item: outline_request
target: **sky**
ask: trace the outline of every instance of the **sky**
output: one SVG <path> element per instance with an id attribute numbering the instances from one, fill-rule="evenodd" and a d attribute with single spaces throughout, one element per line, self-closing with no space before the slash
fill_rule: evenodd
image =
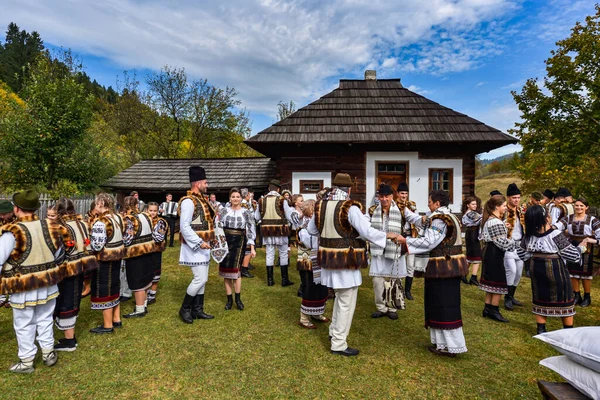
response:
<path id="1" fill-rule="evenodd" d="M 365 69 L 376 69 L 378 79 L 400 78 L 405 87 L 432 100 L 506 132 L 518 122 L 520 114 L 510 92 L 520 90 L 527 79 L 545 77 L 545 62 L 556 42 L 567 37 L 576 22 L 595 12 L 593 0 L 326 0 L 223 0 L 217 1 L 179 0 L 2 0 L 0 27 L 14 22 L 22 29 L 39 32 L 47 47 L 70 49 L 82 59 L 87 75 L 106 86 L 116 86 L 124 71 L 134 71 L 139 80 L 164 66 L 183 67 L 192 79 L 206 79 L 214 86 L 235 88 L 243 105 L 250 113 L 253 135 L 276 122 L 277 103 L 293 101 L 300 108 L 335 89 L 341 79 L 363 79 Z M 520 150 L 517 144 L 479 155 L 483 160 Z"/>

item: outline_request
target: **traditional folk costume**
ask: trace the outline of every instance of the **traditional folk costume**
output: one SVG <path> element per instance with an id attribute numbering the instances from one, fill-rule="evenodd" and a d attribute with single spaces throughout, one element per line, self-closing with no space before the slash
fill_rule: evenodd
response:
<path id="1" fill-rule="evenodd" d="M 535 233 L 528 240 L 524 238 L 520 243 L 518 250 L 520 257 L 524 260 L 532 259 L 532 265 L 530 271 L 533 296 L 533 314 L 549 317 L 566 317 L 575 315 L 574 304 L 574 298 L 569 273 L 562 259 L 578 264 L 581 260 L 581 250 L 571 244 L 567 237 L 558 230 L 550 229 L 541 234 Z"/>
<path id="2" fill-rule="evenodd" d="M 321 284 L 334 289 L 336 295 L 335 299 L 331 325 L 329 331 L 331 338 L 331 351 L 337 354 L 352 356 L 358 354 L 358 350 L 349 348 L 346 341 L 349 333 L 356 304 L 358 288 L 362 283 L 361 268 L 366 268 L 368 264 L 366 243 L 363 238 L 385 249 L 386 243 L 386 234 L 371 227 L 368 219 L 363 215 L 361 203 L 349 200 L 349 195 L 336 186 L 350 187 L 354 186 L 349 174 L 338 174 L 334 179 L 334 188 L 320 201 L 315 205 L 315 213 L 308 225 L 307 230 L 310 235 L 315 236 L 319 235 L 319 247 L 317 257 L 317 261 L 321 268 Z"/>
<path id="3" fill-rule="evenodd" d="M 13 365 L 9 371 L 17 373 L 30 373 L 34 370 L 33 363 L 37 350 L 35 343 L 37 332 L 37 340 L 41 348 L 45 365 L 50 366 L 57 362 L 57 356 L 54 350 L 53 315 L 57 298 L 59 294 L 57 284 L 72 272 L 67 270 L 64 261 L 65 250 L 72 239 L 65 228 L 57 223 L 47 220 L 39 220 L 35 214 L 19 217 L 14 223 L 3 226 L 0 238 L 0 263 L 1 267 L 0 284 L 0 294 L 10 295 L 9 299 L 13 312 L 13 323 L 18 345 L 18 355 L 20 362 Z M 13 204 L 22 210 L 33 213 L 40 205 L 37 193 L 29 190 L 13 195 Z"/>
<path id="4" fill-rule="evenodd" d="M 508 231 L 506 226 L 502 220 L 491 215 L 482 228 L 481 236 L 484 243 L 482 254 L 482 276 L 480 282 L 480 289 L 487 293 L 507 295 L 508 289 L 504 264 L 504 256 L 506 251 L 514 251 L 515 247 L 515 242 L 508 238 Z"/>
<path id="5" fill-rule="evenodd" d="M 462 223 L 466 228 L 465 234 L 466 254 L 466 259 L 469 264 L 477 264 L 481 263 L 480 223 L 482 219 L 482 215 L 475 211 L 471 210 L 467 210 L 462 218 Z M 472 274 L 469 283 L 479 285 L 476 274 Z"/>
<path id="6" fill-rule="evenodd" d="M 92 272 L 91 310 L 105 310 L 114 308 L 120 304 L 120 274 L 121 262 L 125 255 L 125 248 L 123 242 L 123 222 L 120 216 L 109 211 L 101 215 L 92 223 L 91 234 L 91 249 L 96 252 L 96 256 L 99 262 L 99 267 Z"/>
<path id="7" fill-rule="evenodd" d="M 428 254 L 429 258 L 425 272 L 418 272 L 417 276 L 424 275 L 425 281 L 425 327 L 430 329 L 431 343 L 436 346 L 436 352 L 455 354 L 467 352 L 466 344 L 462 328 L 461 301 L 460 287 L 461 277 L 467 273 L 468 269 L 466 259 L 462 251 L 462 244 L 460 223 L 448 207 L 443 206 L 434 211 L 428 218 L 425 224 L 423 235 L 417 238 L 406 238 L 406 244 L 409 253 L 420 254 Z"/>
<path id="8" fill-rule="evenodd" d="M 170 230 L 170 222 L 165 218 L 160 217 L 151 218 L 153 232 L 157 232 L 156 238 L 164 237 L 163 241 L 157 243 L 157 251 L 151 253 L 151 261 L 154 271 L 154 276 L 152 279 L 152 286 L 156 288 L 160 281 L 162 272 L 162 255 L 166 248 L 167 240 Z M 148 290 L 147 299 L 148 304 L 153 304 L 156 300 L 156 291 L 151 288 Z"/>
<path id="9" fill-rule="evenodd" d="M 298 297 L 302 297 L 302 290 L 306 284 L 305 280 L 308 274 L 303 273 L 305 266 L 301 267 L 298 265 L 301 261 L 301 257 L 306 257 L 308 249 L 297 239 L 298 233 L 301 229 L 307 227 L 303 225 L 307 219 L 294 206 L 290 206 L 288 202 L 284 202 L 284 211 L 286 218 L 290 224 L 291 230 L 290 238 L 294 236 L 298 246 L 297 259 L 297 268 L 301 281 L 298 291 Z M 302 246 L 304 251 L 299 250 Z M 310 257 L 308 257 L 307 261 L 310 261 Z"/>
<path id="10" fill-rule="evenodd" d="M 260 230 L 263 242 L 266 247 L 266 260 L 267 280 L 268 286 L 274 286 L 274 281 L 273 276 L 275 256 L 275 251 L 279 251 L 279 258 L 282 280 L 282 286 L 289 286 L 294 284 L 289 280 L 288 271 L 288 239 L 290 228 L 285 216 L 283 203 L 286 201 L 277 191 L 272 191 L 258 201 L 258 208 L 255 213 L 255 217 L 257 221 L 261 221 Z"/>
<path id="11" fill-rule="evenodd" d="M 204 312 L 204 298 L 205 286 L 207 282 L 210 259 L 210 249 L 200 248 L 203 243 L 210 243 L 215 240 L 215 221 L 216 212 L 202 194 L 188 191 L 186 196 L 182 197 L 179 202 L 180 230 L 181 246 L 179 264 L 190 267 L 193 274 L 193 278 L 187 289 L 179 314 L 182 320 L 189 324 L 193 323 L 193 319 L 211 319 L 215 317 Z M 190 182 L 206 180 L 206 174 L 202 167 L 192 166 L 189 170 Z"/>
<path id="12" fill-rule="evenodd" d="M 522 306 L 522 304 L 513 297 L 520 281 L 524 266 L 524 262 L 519 257 L 515 249 L 511 251 L 507 250 L 504 257 L 504 263 L 508 292 L 505 296 L 504 301 L 506 310 L 513 310 L 513 306 Z M 524 214 L 519 206 L 513 208 L 508 204 L 505 222 L 509 225 L 507 233 L 507 237 L 516 243 L 520 242 L 524 235 Z M 514 183 L 508 186 L 507 191 L 507 197 L 509 197 L 522 194 Z"/>
<path id="13" fill-rule="evenodd" d="M 405 261 L 406 269 L 405 288 L 404 286 L 406 300 L 414 300 L 411 292 L 414 275 L 417 263 L 423 264 L 427 262 L 422 255 L 408 254 L 402 256 Z M 419 229 L 416 225 L 405 219 L 402 234 L 405 238 L 412 237 L 418 237 Z M 404 202 L 397 200 L 396 203 L 401 212 L 404 216 L 406 208 L 412 213 L 418 215 L 416 202 L 408 200 Z M 407 192 L 410 191 L 406 182 L 401 182 L 397 188 L 397 192 Z"/>
<path id="14" fill-rule="evenodd" d="M 407 277 L 407 264 L 406 255 L 401 253 L 399 246 L 389 239 L 387 239 L 385 249 L 374 244 L 370 248 L 371 260 L 369 274 L 372 278 L 375 303 L 377 311 L 371 315 L 375 319 L 386 315 L 392 319 L 397 319 L 397 309 L 386 306 L 383 297 L 384 289 L 384 285 L 387 279 L 398 279 Z M 407 234 L 406 225 L 410 228 L 411 224 L 417 225 L 421 225 L 421 217 L 406 207 L 399 208 L 396 202 L 392 200 L 388 215 L 384 213 L 381 205 L 373 206 L 369 209 L 368 216 L 372 228 L 385 233 L 394 233 L 402 235 Z M 388 186 L 387 189 L 380 187 L 379 194 L 392 194 L 392 189 Z"/>
<path id="15" fill-rule="evenodd" d="M 66 261 L 66 267 L 69 272 L 70 277 L 63 279 L 58 285 L 59 293 L 54 314 L 56 327 L 62 331 L 75 328 L 76 321 L 80 308 L 81 297 L 83 286 L 84 274 L 97 269 L 99 265 L 90 245 L 90 235 L 87 225 L 83 220 L 82 216 L 78 215 L 64 215 L 60 219 L 72 239 L 72 246 L 67 247 Z M 71 351 L 75 349 L 76 343 L 75 339 L 63 339 L 56 347 L 57 350 L 61 350 Z"/>
<path id="16" fill-rule="evenodd" d="M 235 210 L 229 207 L 222 207 L 219 217 L 223 227 L 228 246 L 229 253 L 227 255 L 219 265 L 219 276 L 225 279 L 237 279 L 241 278 L 241 268 L 247 247 L 253 245 L 256 237 L 256 229 L 254 221 L 254 217 L 248 209 L 242 207 L 241 209 Z"/>
<path id="17" fill-rule="evenodd" d="M 178 214 L 178 203 L 174 201 L 166 201 L 161 203 L 159 208 L 161 209 L 160 215 L 168 224 L 168 228 L 170 233 L 169 238 L 169 247 L 174 247 L 174 241 L 176 222 Z"/>
<path id="18" fill-rule="evenodd" d="M 559 188 L 555 194 L 555 201 L 552 206 L 549 210 L 551 218 L 551 224 L 554 225 L 560 220 L 570 215 L 574 214 L 574 208 L 573 204 L 568 203 L 563 200 L 559 200 L 560 198 L 564 198 L 572 195 L 570 191 L 566 188 Z"/>
<path id="19" fill-rule="evenodd" d="M 571 214 L 555 223 L 555 228 L 566 233 L 570 241 L 574 246 L 578 246 L 585 238 L 594 238 L 600 241 L 600 220 L 593 216 L 586 214 L 584 220 L 575 220 L 575 214 Z M 594 244 L 588 243 L 586 253 L 582 255 L 581 262 L 574 262 L 565 260 L 571 279 L 580 279 L 593 280 L 593 256 L 595 249 Z M 575 290 L 575 304 L 580 304 L 585 307 L 591 305 L 591 293 L 584 293 L 584 297 L 582 300 L 579 289 Z"/>

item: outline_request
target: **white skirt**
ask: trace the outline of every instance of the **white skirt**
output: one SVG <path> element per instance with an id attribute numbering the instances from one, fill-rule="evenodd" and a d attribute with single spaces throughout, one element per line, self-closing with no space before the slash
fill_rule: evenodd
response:
<path id="1" fill-rule="evenodd" d="M 462 327 L 457 329 L 447 330 L 442 330 L 438 329 L 430 328 L 431 343 L 436 345 L 438 350 L 445 349 L 450 353 L 456 354 L 468 352 L 467 351 L 466 343 L 463 332 Z"/>

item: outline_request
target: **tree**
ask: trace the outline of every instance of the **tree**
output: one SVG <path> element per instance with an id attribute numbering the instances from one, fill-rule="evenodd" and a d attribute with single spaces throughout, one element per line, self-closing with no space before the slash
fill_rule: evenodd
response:
<path id="1" fill-rule="evenodd" d="M 10 88 L 15 92 L 20 92 L 27 73 L 27 68 L 41 53 L 44 49 L 43 41 L 37 32 L 28 33 L 24 30 L 20 30 L 18 26 L 14 23 L 10 23 L 7 28 L 5 41 L 4 45 L 0 45 L 0 79 L 7 83 Z"/>
<path id="2" fill-rule="evenodd" d="M 283 103 L 281 100 L 278 104 L 278 120 L 280 121 L 286 118 L 290 115 L 296 111 L 296 106 L 295 104 L 291 99 L 289 103 Z"/>
<path id="3" fill-rule="evenodd" d="M 598 158 L 600 145 L 600 6 L 596 5 L 596 14 L 586 17 L 584 24 L 577 22 L 569 37 L 556 43 L 558 49 L 551 51 L 551 57 L 546 60 L 546 76 L 541 84 L 535 79 L 528 79 L 520 93 L 511 92 L 522 114 L 522 121 L 511 132 L 517 135 L 523 148 L 520 172 L 526 183 L 526 190 L 568 186 L 575 195 L 583 195 L 596 204 L 600 204 L 600 182 L 596 179 L 600 174 L 600 162 Z"/>

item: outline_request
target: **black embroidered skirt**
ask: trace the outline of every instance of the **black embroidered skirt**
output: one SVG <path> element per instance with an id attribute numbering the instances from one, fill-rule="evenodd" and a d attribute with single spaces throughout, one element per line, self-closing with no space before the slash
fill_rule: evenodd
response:
<path id="1" fill-rule="evenodd" d="M 225 228 L 224 230 L 229 251 L 227 255 L 219 265 L 219 276 L 220 276 L 226 279 L 237 279 L 241 277 L 241 268 L 246 249 L 247 242 L 245 229 L 233 229 Z"/>
<path id="2" fill-rule="evenodd" d="M 54 315 L 56 319 L 56 325 L 58 329 L 63 330 L 74 328 L 76 318 L 79 314 L 82 290 L 83 288 L 84 275 L 82 273 L 62 280 L 58 285 L 59 291 L 59 295 L 56 303 Z"/>
<path id="3" fill-rule="evenodd" d="M 500 294 L 508 294 L 508 289 L 504 264 L 504 257 L 505 251 L 500 249 L 492 242 L 485 242 L 482 253 L 482 274 L 479 288 L 487 293 Z"/>
<path id="4" fill-rule="evenodd" d="M 313 270 L 300 270 L 299 273 L 303 282 L 302 293 L 301 312 L 308 315 L 320 315 L 324 313 L 328 294 L 328 288 L 320 284 L 314 284 Z"/>
<path id="5" fill-rule="evenodd" d="M 582 255 L 582 264 L 570 262 L 567 262 L 566 265 L 570 273 L 571 277 L 579 279 L 593 279 L 593 254 L 595 250 L 593 244 L 587 244 L 588 251 Z M 581 243 L 582 239 L 571 238 L 571 242 L 574 246 L 578 246 Z"/>
<path id="6" fill-rule="evenodd" d="M 98 269 L 92 271 L 91 296 L 91 308 L 94 309 L 101 310 L 113 308 L 119 304 L 120 292 L 120 274 L 121 260 L 107 262 L 101 261 Z"/>
<path id="7" fill-rule="evenodd" d="M 152 280 L 152 283 L 157 283 L 160 281 L 162 269 L 162 252 L 158 251 L 160 252 L 157 252 L 151 253 L 152 259 L 152 263 L 154 270 L 154 276 Z"/>
<path id="8" fill-rule="evenodd" d="M 126 273 L 128 285 L 131 290 L 134 291 L 146 290 L 150 287 L 154 277 L 155 268 L 154 263 L 153 253 L 149 253 L 136 257 L 126 259 Z"/>
<path id="9" fill-rule="evenodd" d="M 424 304 L 425 302 L 425 327 L 444 330 L 448 330 L 457 329 L 463 326 L 461 311 L 461 277 L 456 278 L 440 279 L 425 279 Z"/>
<path id="10" fill-rule="evenodd" d="M 481 262 L 481 247 L 479 237 L 479 226 L 474 226 L 472 227 L 468 227 L 465 233 L 466 253 L 466 257 L 468 262 Z"/>
<path id="11" fill-rule="evenodd" d="M 570 274 L 561 258 L 538 258 L 534 256 L 531 263 L 530 272 L 533 300 L 533 313 L 541 316 L 564 317 L 575 315 L 574 304 L 574 297 L 570 279 Z"/>

